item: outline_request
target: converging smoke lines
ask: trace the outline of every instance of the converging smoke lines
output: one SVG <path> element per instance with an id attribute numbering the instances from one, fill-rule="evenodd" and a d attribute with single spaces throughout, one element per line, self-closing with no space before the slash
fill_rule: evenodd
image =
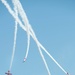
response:
<path id="1" fill-rule="evenodd" d="M 17 36 L 18 24 L 26 33 L 27 31 L 27 46 L 26 53 L 24 58 L 24 62 L 25 62 L 28 56 L 29 49 L 30 45 L 30 38 L 31 36 L 37 45 L 38 49 L 38 50 L 45 65 L 46 69 L 48 73 L 48 75 L 51 75 L 50 71 L 45 58 L 44 57 L 43 52 L 42 54 L 42 49 L 55 63 L 66 75 L 71 75 L 67 72 L 66 71 L 52 56 L 43 46 L 38 40 L 33 29 L 32 28 L 30 24 L 26 14 L 19 0 L 12 0 L 12 2 L 14 6 L 14 10 L 12 10 L 10 6 L 6 0 L 1 0 L 1 1 L 5 6 L 9 12 L 15 20 L 15 25 L 14 38 L 14 42 L 12 55 L 10 63 L 10 67 L 9 70 L 11 70 L 14 58 L 16 45 Z M 22 19 L 22 22 L 19 18 L 18 16 L 19 14 Z M 24 25 L 22 23 L 23 21 Z"/>

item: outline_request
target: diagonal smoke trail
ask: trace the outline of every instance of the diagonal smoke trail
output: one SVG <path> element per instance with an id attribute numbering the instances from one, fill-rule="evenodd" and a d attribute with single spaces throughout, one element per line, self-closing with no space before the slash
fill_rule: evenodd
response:
<path id="1" fill-rule="evenodd" d="M 66 75 L 68 73 L 63 69 L 65 68 L 62 68 L 60 64 L 56 61 L 46 49 L 39 43 L 41 48 L 46 52 L 46 53 L 56 64 Z"/>
<path id="2" fill-rule="evenodd" d="M 34 31 L 30 28 L 32 32 L 31 32 L 33 35 L 32 36 L 36 43 L 40 54 L 45 65 L 46 69 L 48 73 L 48 75 L 52 75 L 51 74 L 46 61 L 42 52 L 41 49 L 40 45 L 37 39 L 35 34 L 34 33 Z"/>
<path id="3" fill-rule="evenodd" d="M 40 48 L 40 46 L 38 49 L 43 60 L 48 73 L 48 75 L 51 75 L 50 71 L 47 64 L 43 54 Z"/>
<path id="4" fill-rule="evenodd" d="M 24 26 L 20 20 L 15 14 L 15 13 L 10 7 L 6 0 L 2 0 L 0 1 L 4 4 L 8 11 L 17 22 L 18 22 L 20 27 L 25 31 L 26 31 L 26 27 Z"/>
<path id="5" fill-rule="evenodd" d="M 46 67 L 48 70 L 49 75 L 50 75 L 50 73 L 47 65 L 44 58 L 43 59 L 44 63 L 45 61 Z M 24 30 L 26 29 L 24 28 L 23 28 Z M 34 31 L 32 30 L 31 28 L 32 32 Z M 36 35 L 34 34 L 33 32 L 34 36 Z M 32 34 L 32 36 L 33 36 L 33 35 Z M 35 39 L 36 39 L 36 38 L 35 37 Z M 40 51 L 40 53 L 41 53 L 41 52 Z M 43 58 L 43 55 L 42 56 Z"/>
<path id="6" fill-rule="evenodd" d="M 35 32 L 31 29 L 33 35 L 35 36 L 32 37 L 36 39 L 34 39 L 36 43 L 40 46 L 41 49 L 42 47 L 42 51 L 43 49 L 46 53 L 56 64 L 66 75 L 68 73 L 64 70 L 65 69 L 61 67 L 61 66 L 51 55 L 42 45 L 37 39 L 35 34 L 33 33 Z"/>
<path id="7" fill-rule="evenodd" d="M 14 3 L 17 7 L 20 15 L 22 19 L 22 20 L 26 26 L 27 29 L 28 39 L 27 45 L 28 43 L 27 48 L 25 58 L 27 58 L 29 50 L 30 42 L 30 36 L 29 31 L 30 25 L 25 12 L 22 7 L 21 2 L 20 4 L 19 0 L 15 0 Z M 32 31 L 32 28 L 31 29 Z"/>
<path id="8" fill-rule="evenodd" d="M 42 52 L 40 47 L 38 43 L 36 41 L 38 48 L 39 52 L 41 56 L 46 68 L 48 73 L 48 75 L 52 75 L 51 74 L 46 61 Z"/>
<path id="9" fill-rule="evenodd" d="M 15 19 L 15 27 L 14 38 L 14 42 L 12 55 L 11 59 L 10 66 L 9 70 L 11 70 L 12 65 L 14 57 L 15 52 L 16 44 L 17 32 L 18 23 Z M 17 7 L 15 5 L 14 9 L 16 16 L 18 16 Z"/>
<path id="10" fill-rule="evenodd" d="M 22 22 L 23 20 L 25 27 L 26 25 L 27 33 L 27 48 L 25 58 L 27 58 L 29 50 L 30 42 L 30 38 L 29 29 L 29 25 L 28 27 L 29 22 L 26 15 L 25 14 L 25 13 L 20 2 L 18 1 L 20 0 L 12 0 L 12 1 L 15 7 L 16 6 L 18 10 L 18 12 L 20 15 L 22 19 Z"/>
<path id="11" fill-rule="evenodd" d="M 57 65 L 57 66 L 59 66 L 60 69 L 66 74 L 68 73 L 61 67 L 62 66 L 57 63 L 57 61 L 49 54 L 48 51 L 46 51 L 46 49 L 40 43 L 37 39 L 34 32 L 33 29 L 31 28 L 31 26 L 29 26 L 30 31 L 29 34 L 32 36 L 33 39 L 34 39 L 34 41 L 39 44 L 40 48 L 42 48 Z M 1 0 L 3 4 L 5 5 L 9 12 L 14 17 L 15 20 L 17 20 L 18 23 L 18 22 L 21 28 L 25 31 L 27 31 L 27 29 L 25 27 L 18 18 L 17 16 L 16 17 L 13 11 L 11 9 L 8 3 L 5 0 Z M 30 24 L 29 25 L 30 25 Z"/>
<path id="12" fill-rule="evenodd" d="M 25 31 L 28 30 L 26 28 L 19 19 L 15 14 L 15 13 L 10 7 L 6 0 L 1 0 L 4 5 L 5 5 L 9 12 L 13 17 L 19 24 L 21 28 Z M 11 64 L 9 69 L 10 69 L 12 64 Z M 30 35 L 30 32 L 29 33 Z M 14 53 L 14 52 L 13 51 L 13 53 Z M 11 61 L 12 61 L 12 60 L 11 59 Z"/>

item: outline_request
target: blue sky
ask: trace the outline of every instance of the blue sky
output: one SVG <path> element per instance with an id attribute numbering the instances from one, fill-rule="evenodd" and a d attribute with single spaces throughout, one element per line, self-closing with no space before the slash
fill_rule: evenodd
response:
<path id="1" fill-rule="evenodd" d="M 75 51 L 75 1 L 73 0 L 52 0 L 54 1 L 48 0 L 42 0 L 34 1 L 26 0 L 28 1 L 21 0 L 21 2 L 25 11 L 26 11 L 27 16 L 32 27 L 35 32 L 35 33 L 37 37 L 40 42 L 47 50 L 58 62 L 65 70 L 71 73 L 71 75 L 75 75 L 75 53 L 74 55 Z M 24 63 L 22 63 L 23 59 L 25 55 L 27 44 L 27 37 L 26 32 L 21 29 L 18 24 L 18 30 L 17 39 L 16 50 L 13 65 L 11 71 L 13 75 L 48 75 L 43 62 L 40 55 L 37 47 L 36 44 L 32 38 L 31 39 L 30 48 L 28 58 L 26 62 Z M 15 25 L 13 17 L 11 16 L 5 7 L 0 0 L 0 60 L 1 58 L 0 65 L 0 75 L 5 75 L 4 73 L 9 70 L 11 56 L 12 52 L 13 45 L 14 33 L 14 27 Z M 43 52 L 43 53 L 45 57 L 52 75 L 65 75 L 65 73 L 50 59 L 44 51 Z M 12 2 L 9 0 L 7 0 L 11 7 L 13 7 Z"/>

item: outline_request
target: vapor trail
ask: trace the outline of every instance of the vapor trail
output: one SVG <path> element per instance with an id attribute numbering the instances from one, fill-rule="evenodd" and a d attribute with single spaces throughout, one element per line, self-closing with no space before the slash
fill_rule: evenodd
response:
<path id="1" fill-rule="evenodd" d="M 23 22 L 24 22 L 24 26 L 25 24 L 27 31 L 26 29 L 27 33 L 27 47 L 26 54 L 24 58 L 26 58 L 27 60 L 28 52 L 29 52 L 30 40 L 29 28 L 28 23 L 29 25 L 29 22 L 25 13 L 25 11 L 24 11 L 22 6 L 20 2 L 18 1 L 20 0 L 13 0 L 14 7 L 15 6 L 16 6 L 18 10 L 18 14 L 19 13 L 21 17 Z"/>
<path id="2" fill-rule="evenodd" d="M 5 5 L 8 10 L 8 11 L 12 16 L 19 24 L 21 28 L 25 31 L 26 31 L 26 27 L 24 26 L 20 20 L 15 14 L 15 13 L 11 8 L 9 4 L 8 4 L 6 0 L 1 0 L 4 5 Z"/>
<path id="3" fill-rule="evenodd" d="M 52 75 L 51 74 L 46 61 L 42 52 L 40 47 L 38 43 L 37 42 L 38 49 L 41 56 L 45 65 L 46 69 L 48 73 L 48 75 Z"/>
<path id="4" fill-rule="evenodd" d="M 43 59 L 43 60 L 46 65 L 47 70 L 49 75 L 50 75 L 50 73 L 47 65 L 44 58 Z M 37 38 L 34 38 L 35 34 L 34 34 L 32 28 L 31 30 L 34 35 L 31 34 L 32 35 L 35 40 Z M 14 15 L 14 12 L 13 14 L 9 11 L 11 10 L 8 10 L 10 13 L 13 17 L 16 17 L 12 15 Z M 5 5 L 9 5 L 7 4 L 5 4 L 7 3 L 3 0 L 2 0 Z M 11 9 L 7 7 L 9 7 L 10 6 L 5 6 L 8 8 L 6 9 Z M 26 31 L 25 27 L 22 28 Z M 39 49 L 40 53 L 41 55 L 41 51 Z M 16 18 L 15 18 L 15 19 L 19 20 Z M 43 58 L 43 55 L 42 56 Z"/>
<path id="5" fill-rule="evenodd" d="M 30 43 L 30 36 L 28 31 L 28 38 L 27 47 L 26 54 L 24 58 L 26 58 L 27 59 L 29 51 Z"/>
<path id="6" fill-rule="evenodd" d="M 18 23 L 15 19 L 15 27 L 14 38 L 14 42 L 12 55 L 11 59 L 10 66 L 9 70 L 11 70 L 12 65 L 14 57 L 15 52 L 16 44 L 17 32 Z M 15 5 L 14 9 L 16 16 L 18 16 L 17 7 Z"/>
<path id="7" fill-rule="evenodd" d="M 48 75 L 52 75 L 51 74 L 46 61 L 42 52 L 41 49 L 40 45 L 37 39 L 35 34 L 34 33 L 34 32 L 31 27 L 30 28 L 32 35 L 32 36 L 36 43 L 40 54 L 45 65 L 46 69 L 48 73 Z"/>
<path id="8" fill-rule="evenodd" d="M 33 30 L 31 29 L 33 28 L 30 28 L 32 32 L 32 33 L 34 36 L 33 37 L 36 43 L 37 44 L 38 44 L 41 49 L 42 47 L 42 51 L 43 49 L 46 53 L 56 64 L 66 75 L 68 73 L 64 70 L 65 69 L 61 67 L 61 66 L 52 56 L 42 45 L 37 39 L 35 34 Z"/>
<path id="9" fill-rule="evenodd" d="M 14 11 L 12 10 L 10 6 L 7 2 L 6 0 L 1 0 L 4 5 L 5 5 L 8 10 L 8 11 L 12 16 L 19 24 L 21 28 L 25 31 L 27 31 L 26 26 L 24 26 L 17 16 L 16 16 Z M 26 55 L 26 58 L 28 54 L 28 50 L 27 49 Z M 11 69 L 12 64 L 11 62 L 9 70 L 10 69 Z M 12 63 L 13 59 L 12 61 L 13 57 L 11 60 Z M 28 32 L 29 34 L 31 33 L 29 32 Z M 28 38 L 30 38 L 29 35 Z M 28 46 L 27 48 L 28 49 L 29 45 Z M 11 53 L 14 54 L 14 53 L 15 52 Z"/>
<path id="10" fill-rule="evenodd" d="M 46 53 L 56 64 L 66 75 L 68 73 L 63 69 L 65 68 L 62 68 L 60 64 L 56 61 L 46 49 L 39 43 L 41 48 L 42 48 L 42 51 L 43 49 Z"/>
<path id="11" fill-rule="evenodd" d="M 47 50 L 43 47 L 37 39 L 33 30 L 31 27 L 32 26 L 29 26 L 30 32 L 29 33 L 32 37 L 37 44 L 38 42 L 39 47 L 43 49 L 47 54 L 59 67 L 66 75 L 67 73 L 58 63 L 51 55 L 52 54 L 49 54 Z M 9 5 L 5 0 L 1 0 L 4 5 L 5 5 L 9 12 L 15 19 L 15 21 L 16 19 L 22 29 L 26 31 L 28 30 L 25 28 L 25 27 L 18 18 L 19 17 L 16 17 L 14 13 L 11 9 Z M 29 25 L 30 25 L 30 24 L 29 23 Z"/>
<path id="12" fill-rule="evenodd" d="M 66 75 L 67 73 L 64 69 L 63 67 L 62 69 L 62 67 L 52 56 L 42 45 L 37 39 L 37 38 L 32 28 L 31 29 L 31 25 L 30 28 L 32 35 L 31 35 L 35 41 L 38 46 L 39 44 L 40 49 L 41 47 L 43 51 L 44 50 L 46 53 L 56 64 Z"/>
<path id="13" fill-rule="evenodd" d="M 16 40 L 17 28 L 17 22 L 21 25 L 22 29 L 26 30 L 25 27 L 26 26 L 23 26 L 21 22 L 16 15 L 14 11 L 13 12 L 6 0 L 1 0 L 4 5 L 5 5 L 9 12 L 14 18 L 16 20 L 15 23 L 15 28 L 14 39 L 14 43 L 12 56 L 10 66 L 9 70 L 11 70 L 13 60 L 15 51 L 16 44 Z"/>

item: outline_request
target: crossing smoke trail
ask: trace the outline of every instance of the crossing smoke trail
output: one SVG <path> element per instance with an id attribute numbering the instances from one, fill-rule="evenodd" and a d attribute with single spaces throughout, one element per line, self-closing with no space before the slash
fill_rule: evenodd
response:
<path id="1" fill-rule="evenodd" d="M 25 22 L 25 24 L 27 24 L 27 26 L 30 26 L 28 25 L 29 23 L 28 23 L 28 20 L 26 18 L 27 18 L 25 13 L 24 13 L 24 10 L 22 9 L 22 6 L 21 6 L 20 2 L 17 2 L 13 0 L 14 5 L 16 5 L 18 7 L 18 10 L 19 10 L 20 14 L 23 19 L 23 22 Z M 51 75 L 49 69 L 42 53 L 42 51 L 40 50 L 40 48 L 38 48 L 41 56 L 45 64 L 47 70 L 49 75 Z M 27 52 L 26 52 L 26 55 L 25 58 L 27 58 L 28 55 L 28 50 L 29 50 L 29 44 L 27 48 Z M 25 18 L 24 17 L 25 16 Z M 17 0 L 18 1 L 18 0 Z M 23 12 L 22 12 L 23 11 Z M 26 20 L 25 19 L 26 19 Z M 27 32 L 28 32 L 28 31 Z M 28 39 L 29 40 L 29 39 Z M 28 43 L 29 43 L 29 42 Z"/>
<path id="2" fill-rule="evenodd" d="M 22 18 L 23 18 L 23 22 L 28 25 L 25 26 L 29 26 L 29 23 L 26 15 L 23 9 L 22 10 L 22 6 L 19 1 L 20 0 L 15 0 L 14 3 L 18 8 L 19 11 Z M 47 64 L 45 60 L 41 50 L 40 47 L 38 48 L 41 56 L 44 62 L 49 75 L 51 75 Z M 25 58 L 27 58 L 29 47 L 29 45 L 28 45 L 26 54 Z M 28 29 L 27 33 L 29 31 Z M 24 16 L 25 16 L 25 17 L 24 18 Z M 28 40 L 29 40 L 29 39 L 28 38 Z M 37 43 L 37 45 L 38 45 L 38 44 Z"/>
<path id="3" fill-rule="evenodd" d="M 48 73 L 48 75 L 51 75 L 50 71 L 47 64 L 43 54 L 39 46 L 38 49 L 43 60 Z"/>
<path id="4" fill-rule="evenodd" d="M 43 60 L 48 73 L 48 75 L 51 75 L 50 71 L 47 64 L 43 54 L 39 45 L 38 42 L 36 42 L 39 52 Z"/>
<path id="5" fill-rule="evenodd" d="M 26 28 L 19 19 L 15 14 L 15 13 L 10 7 L 6 0 L 1 0 L 2 2 L 8 10 L 8 11 L 12 16 L 19 24 L 21 28 L 25 31 L 26 31 Z"/>
<path id="6" fill-rule="evenodd" d="M 25 26 L 24 28 L 18 18 L 15 17 L 13 12 L 8 4 L 5 0 L 2 0 L 2 1 L 10 13 L 21 25 L 24 30 L 26 31 Z M 47 65 L 47 69 L 49 73 L 49 75 L 50 75 L 50 74 L 47 64 L 46 67 Z M 30 30 L 33 32 L 32 29 Z M 30 34 L 33 36 L 35 35 Z M 37 38 L 32 37 L 35 39 Z M 34 34 L 35 33 L 33 33 L 33 34 Z M 44 59 L 44 61 L 45 61 L 45 60 Z"/>
<path id="7" fill-rule="evenodd" d="M 9 12 L 13 17 L 19 24 L 21 28 L 25 31 L 26 31 L 26 28 L 19 19 L 15 14 L 14 10 L 13 12 L 6 0 L 1 0 L 4 5 L 5 5 Z M 11 68 L 12 64 L 11 62 L 11 64 L 9 70 Z M 30 34 L 29 31 L 28 33 Z M 27 50 L 27 52 L 28 52 L 28 51 Z M 14 55 L 14 52 L 13 53 Z M 27 55 L 26 54 L 26 56 L 27 56 Z M 11 59 L 11 61 L 12 61 L 12 60 Z"/>
<path id="8" fill-rule="evenodd" d="M 29 52 L 30 40 L 29 28 L 28 23 L 29 25 L 29 21 L 27 20 L 27 16 L 26 16 L 21 4 L 18 0 L 12 0 L 12 1 L 15 7 L 16 5 L 18 12 L 20 15 L 22 19 L 22 22 L 23 20 L 25 27 L 26 25 L 27 33 L 27 38 L 28 36 L 27 41 L 27 47 L 26 54 L 24 58 L 27 59 L 28 53 Z"/>
<path id="9" fill-rule="evenodd" d="M 32 37 L 36 43 L 38 46 L 39 44 L 39 47 L 43 49 L 46 53 L 57 65 L 65 74 L 69 75 L 58 63 L 50 54 L 42 45 L 37 39 L 33 30 L 31 26 L 30 25 L 29 23 L 29 33 Z M 17 16 L 15 16 L 15 14 L 11 9 L 9 5 L 5 0 L 1 0 L 4 5 L 5 5 L 9 12 L 19 24 L 22 29 L 27 32 L 27 29 L 26 28 L 21 22 Z"/>
<path id="10" fill-rule="evenodd" d="M 58 63 L 50 56 L 61 69 L 66 73 Z M 21 4 L 19 2 L 17 4 L 19 6 L 19 8 L 22 8 Z M 20 9 L 20 11 L 23 10 L 23 12 L 25 11 L 23 9 Z M 28 22 L 28 20 L 24 20 Z M 26 15 L 24 15 L 25 17 Z M 18 0 L 17 0 L 18 1 Z M 16 3 L 16 2 L 15 3 Z M 22 15 L 23 15 L 23 14 Z M 27 17 L 26 17 L 27 18 Z M 26 23 L 26 22 L 25 22 Z"/>
<path id="11" fill-rule="evenodd" d="M 47 51 L 40 43 L 40 46 L 46 53 L 57 65 L 66 75 L 67 73 L 58 63 L 50 54 L 51 53 L 47 52 Z"/>
<path id="12" fill-rule="evenodd" d="M 18 23 L 15 19 L 15 27 L 14 38 L 14 42 L 12 55 L 11 59 L 10 66 L 9 70 L 11 70 L 12 65 L 14 57 L 15 52 L 16 44 L 17 32 Z M 18 16 L 17 7 L 15 5 L 14 9 L 16 16 Z"/>

